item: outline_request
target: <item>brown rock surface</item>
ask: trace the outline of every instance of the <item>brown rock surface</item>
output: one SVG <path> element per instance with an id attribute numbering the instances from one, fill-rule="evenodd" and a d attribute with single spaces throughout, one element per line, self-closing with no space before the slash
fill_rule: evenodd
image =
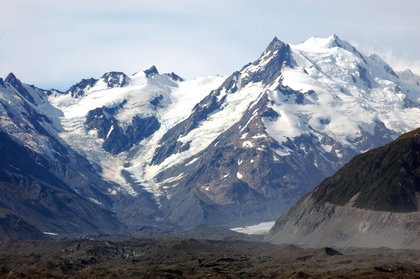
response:
<path id="1" fill-rule="evenodd" d="M 291 245 L 282 247 L 267 243 L 239 241 L 222 241 L 171 238 L 141 239 L 79 240 L 56 242 L 29 242 L 7 241 L 0 243 L 0 278 L 145 278 L 306 278 L 420 278 L 420 251 L 411 250 L 371 249 L 336 250 L 325 247 L 321 249 L 305 249 Z"/>

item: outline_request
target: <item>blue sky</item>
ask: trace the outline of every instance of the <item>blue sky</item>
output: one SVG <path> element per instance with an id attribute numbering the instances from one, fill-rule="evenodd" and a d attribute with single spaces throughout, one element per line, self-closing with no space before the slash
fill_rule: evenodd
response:
<path id="1" fill-rule="evenodd" d="M 155 65 L 161 73 L 174 72 L 187 79 L 208 75 L 229 75 L 247 63 L 256 60 L 275 36 L 286 43 L 298 44 L 312 36 L 327 37 L 336 33 L 341 39 L 350 42 L 366 54 L 377 53 L 396 70 L 409 68 L 420 75 L 420 0 L 354 0 L 350 1 L 328 0 L 296 0 L 292 1 L 274 0 L 214 0 L 210 1 L 190 0 L 100 0 L 0 0 L 0 77 L 5 78 L 9 72 L 14 72 L 20 80 L 46 89 L 54 87 L 64 91 L 83 78 L 98 78 L 104 73 L 110 71 L 122 71 L 129 75 Z"/>

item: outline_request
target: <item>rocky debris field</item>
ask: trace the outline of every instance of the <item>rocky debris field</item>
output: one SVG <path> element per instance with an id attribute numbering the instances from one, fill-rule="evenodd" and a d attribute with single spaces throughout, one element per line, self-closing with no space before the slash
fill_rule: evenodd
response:
<path id="1" fill-rule="evenodd" d="M 385 248 L 373 249 L 353 249 L 337 250 L 328 247 L 320 248 L 301 248 L 293 245 L 281 246 L 260 242 L 211 240 L 161 237 L 163 238 L 128 238 L 124 239 L 76 240 L 48 242 L 6 241 L 0 243 L 0 278 L 420 278 L 420 252 L 415 250 L 393 250 Z"/>

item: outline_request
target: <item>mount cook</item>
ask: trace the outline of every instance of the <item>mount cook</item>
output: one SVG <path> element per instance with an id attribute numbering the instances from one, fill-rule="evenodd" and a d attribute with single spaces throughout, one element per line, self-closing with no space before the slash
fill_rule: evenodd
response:
<path id="1" fill-rule="evenodd" d="M 325 39 L 313 37 L 298 45 L 289 45 L 275 38 L 259 58 L 228 77 L 203 77 L 186 81 L 175 74 L 160 74 L 155 67 L 129 76 L 120 72 L 110 72 L 97 79 L 84 79 L 65 92 L 41 89 L 23 83 L 12 74 L 0 82 L 1 169 L 0 173 L 1 193 L 0 207 L 9 221 L 19 218 L 25 226 L 55 236 L 124 232 L 157 228 L 166 230 L 197 225 L 234 227 L 272 220 L 288 210 L 294 203 L 356 155 L 390 142 L 402 134 L 420 126 L 420 77 L 408 70 L 397 73 L 375 54 L 368 56 L 362 54 L 354 47 L 334 35 Z"/>

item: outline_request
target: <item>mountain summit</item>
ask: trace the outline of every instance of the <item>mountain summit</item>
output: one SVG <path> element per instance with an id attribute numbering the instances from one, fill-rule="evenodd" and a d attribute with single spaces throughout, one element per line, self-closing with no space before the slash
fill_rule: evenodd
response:
<path id="1" fill-rule="evenodd" d="M 312 38 L 299 45 L 291 45 L 274 38 L 259 58 L 226 77 L 204 77 L 186 81 L 175 74 L 160 74 L 154 66 L 130 76 L 120 72 L 105 73 L 101 78 L 84 79 L 64 93 L 53 90 L 44 90 L 6 78 L 0 86 L 0 127 L 15 143 L 25 147 L 25 152 L 35 152 L 50 163 L 43 164 L 77 196 L 82 196 L 80 209 L 88 205 L 107 215 L 117 229 L 130 231 L 153 227 L 186 227 L 200 224 L 233 227 L 273 220 L 286 211 L 299 199 L 356 155 L 394 140 L 403 133 L 420 126 L 420 77 L 411 73 L 397 73 L 376 55 L 365 56 L 350 44 L 334 35 L 326 39 Z M 9 203 L 5 209 L 36 227 L 38 226 Z M 101 233 L 110 229 L 105 222 L 96 231 Z M 18 174 L 30 180 L 31 173 Z M 8 171 L 17 175 L 18 170 L 8 167 Z M 46 225 L 43 229 L 53 231 L 55 227 Z M 8 186 L 13 181 L 5 176 Z M 60 232 L 67 231 L 62 224 Z M 59 192 L 49 192 L 54 197 Z M 15 164 L 4 162 L 6 166 Z"/>

